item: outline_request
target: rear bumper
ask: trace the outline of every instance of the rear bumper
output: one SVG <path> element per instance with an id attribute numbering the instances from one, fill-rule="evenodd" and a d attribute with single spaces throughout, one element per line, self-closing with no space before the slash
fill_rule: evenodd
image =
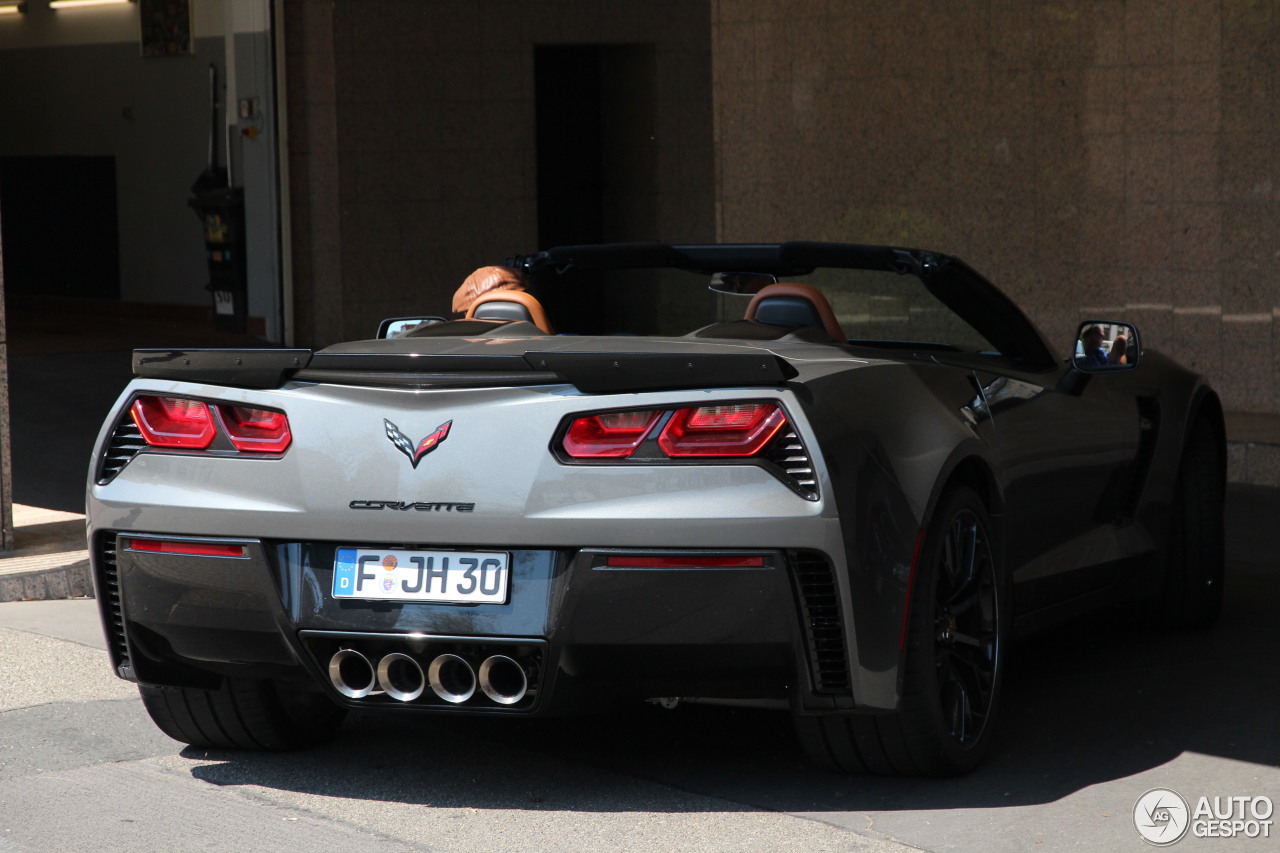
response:
<path id="1" fill-rule="evenodd" d="M 654 554 L 654 549 L 511 549 L 512 593 L 508 604 L 450 605 L 338 600 L 331 596 L 335 543 L 189 537 L 184 539 L 243 543 L 244 557 L 197 556 L 135 551 L 117 531 L 99 531 L 94 535 L 93 568 L 113 665 L 122 677 L 154 685 L 213 686 L 224 676 L 309 681 L 349 707 L 380 707 L 449 712 L 545 714 L 568 713 L 619 700 L 667 697 L 786 701 L 798 710 L 854 706 L 843 617 L 830 558 L 818 551 L 751 549 L 761 565 L 727 568 L 622 568 L 607 565 L 610 554 Z M 426 673 L 440 655 L 461 658 L 475 671 L 494 655 L 514 661 L 525 671 L 529 685 L 517 701 L 503 704 L 477 690 L 463 701 L 447 701 L 428 688 L 407 701 L 379 688 L 353 698 L 336 687 L 329 665 L 344 648 L 359 653 L 375 666 L 388 655 L 406 655 Z M 720 549 L 695 552 L 702 554 L 746 553 Z M 691 553 L 684 547 L 660 553 Z"/>

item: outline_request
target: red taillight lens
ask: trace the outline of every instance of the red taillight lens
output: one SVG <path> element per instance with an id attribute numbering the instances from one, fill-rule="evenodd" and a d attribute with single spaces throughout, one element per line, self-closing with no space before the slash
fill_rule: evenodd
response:
<path id="1" fill-rule="evenodd" d="M 659 436 L 658 443 L 662 450 L 670 457 L 709 456 L 713 457 L 750 456 L 759 452 L 770 442 L 786 422 L 786 416 L 778 404 L 766 402 L 707 406 L 677 410 Z"/>
<path id="2" fill-rule="evenodd" d="M 563 441 L 564 450 L 573 458 L 627 457 L 641 444 L 662 412 L 655 410 L 643 410 L 592 415 L 575 419 L 571 424 Z"/>
<path id="3" fill-rule="evenodd" d="M 179 542 L 163 540 L 130 539 L 127 546 L 128 550 L 191 556 L 245 557 L 244 545 L 234 544 L 197 542 Z"/>
<path id="4" fill-rule="evenodd" d="M 211 412 L 205 402 L 182 398 L 155 396 L 141 396 L 135 400 L 131 408 L 131 415 L 144 440 L 151 446 L 197 449 L 204 449 L 211 443 L 216 433 Z"/>
<path id="5" fill-rule="evenodd" d="M 225 405 L 218 405 L 218 413 L 228 437 L 237 450 L 244 452 L 283 453 L 292 441 L 287 416 L 282 412 L 271 410 Z"/>
<path id="6" fill-rule="evenodd" d="M 639 568 L 662 569 L 697 568 L 747 568 L 764 566 L 764 558 L 760 556 L 661 556 L 630 555 L 626 556 L 609 556 L 606 560 L 606 568 Z"/>

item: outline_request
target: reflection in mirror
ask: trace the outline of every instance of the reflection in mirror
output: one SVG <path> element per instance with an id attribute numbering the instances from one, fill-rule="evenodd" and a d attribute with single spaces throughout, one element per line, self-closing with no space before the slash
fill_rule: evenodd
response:
<path id="1" fill-rule="evenodd" d="M 407 317 L 386 319 L 381 322 L 376 337 L 382 339 L 396 337 L 423 326 L 446 322 L 445 318 L 437 316 L 421 316 L 419 317 Z"/>
<path id="2" fill-rule="evenodd" d="M 777 278 L 773 275 L 764 273 L 744 272 L 716 272 L 711 277 L 709 289 L 715 292 L 733 294 L 755 294 L 768 285 L 777 283 Z"/>
<path id="3" fill-rule="evenodd" d="M 1081 324 L 1076 333 L 1073 362 L 1078 369 L 1088 372 L 1135 368 L 1140 358 L 1140 344 L 1137 329 L 1132 324 L 1119 321 L 1107 321 L 1091 320 Z"/>

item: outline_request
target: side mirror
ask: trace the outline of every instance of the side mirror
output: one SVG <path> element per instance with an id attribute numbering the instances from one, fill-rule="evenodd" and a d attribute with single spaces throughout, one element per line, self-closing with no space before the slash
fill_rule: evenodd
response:
<path id="1" fill-rule="evenodd" d="M 376 338 L 381 339 L 396 337 L 423 326 L 447 322 L 445 318 L 437 316 L 423 316 L 419 317 L 406 317 L 385 319 L 381 322 L 377 331 Z"/>
<path id="2" fill-rule="evenodd" d="M 1132 369 L 1139 364 L 1141 353 L 1140 339 L 1135 325 L 1117 321 L 1090 320 L 1082 323 L 1078 329 L 1074 343 L 1073 365 L 1083 372 L 1101 372 Z"/>

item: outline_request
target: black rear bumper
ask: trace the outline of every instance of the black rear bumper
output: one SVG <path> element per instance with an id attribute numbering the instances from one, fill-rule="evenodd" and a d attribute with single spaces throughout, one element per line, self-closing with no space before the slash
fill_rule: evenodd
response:
<path id="1" fill-rule="evenodd" d="M 512 593 L 509 604 L 456 605 L 340 600 L 330 595 L 337 544 L 218 539 L 243 543 L 245 557 L 231 558 L 146 552 L 129 549 L 126 536 L 100 531 L 93 551 L 95 579 L 113 665 L 121 677 L 151 685 L 214 687 L 226 676 L 311 682 L 343 705 L 455 712 L 547 714 L 570 713 L 621 700 L 669 697 L 790 701 L 795 708 L 852 707 L 844 614 L 829 558 L 816 551 L 753 551 L 761 565 L 727 568 L 620 568 L 608 566 L 609 555 L 655 553 L 606 549 L 511 549 Z M 329 670 L 333 656 L 343 649 L 357 651 L 374 665 L 388 654 L 407 655 L 425 672 L 440 655 L 455 655 L 475 669 L 494 654 L 514 660 L 526 671 L 530 688 L 517 703 L 499 704 L 478 690 L 463 702 L 444 701 L 429 689 L 407 702 L 379 689 L 354 698 L 336 689 Z"/>

